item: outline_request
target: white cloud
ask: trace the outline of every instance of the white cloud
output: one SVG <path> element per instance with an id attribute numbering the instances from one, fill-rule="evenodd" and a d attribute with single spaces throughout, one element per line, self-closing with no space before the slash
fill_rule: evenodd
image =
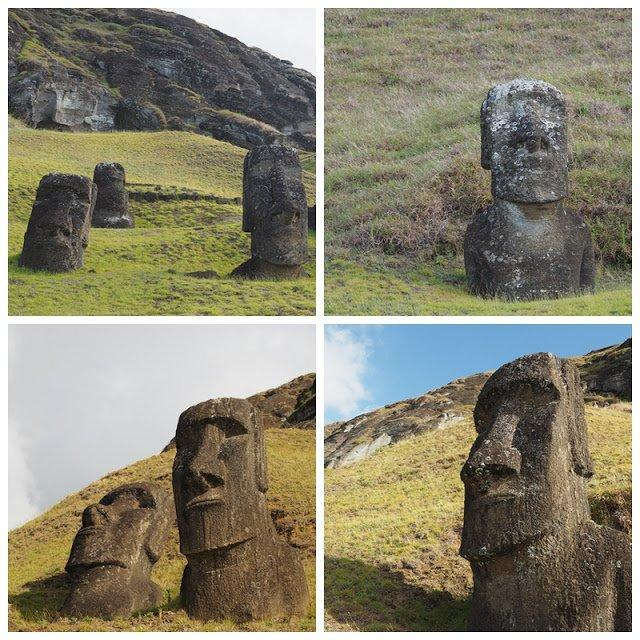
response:
<path id="1" fill-rule="evenodd" d="M 326 410 L 338 413 L 340 417 L 347 418 L 353 416 L 361 405 L 370 398 L 364 382 L 369 356 L 369 346 L 366 340 L 360 338 L 351 330 L 343 328 L 327 327 L 325 339 L 325 404 Z"/>
<path id="2" fill-rule="evenodd" d="M 36 504 L 35 493 L 35 482 L 27 460 L 25 439 L 13 426 L 10 433 L 8 462 L 9 480 L 8 490 L 9 502 L 8 508 L 9 516 L 9 530 L 23 524 L 37 515 L 40 511 Z"/>

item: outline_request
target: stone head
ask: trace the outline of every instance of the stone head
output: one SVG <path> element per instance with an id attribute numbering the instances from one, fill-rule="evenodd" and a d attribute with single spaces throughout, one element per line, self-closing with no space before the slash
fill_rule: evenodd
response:
<path id="1" fill-rule="evenodd" d="M 565 98 L 554 86 L 541 81 L 518 78 L 510 82 L 494 86 L 489 92 L 481 108 L 481 163 L 483 168 L 492 170 L 492 192 L 494 197 L 513 202 L 526 203 L 554 202 L 567 196 L 568 153 L 567 112 Z"/>
<path id="2" fill-rule="evenodd" d="M 301 263 L 306 259 L 308 224 L 308 210 L 300 164 L 297 153 L 293 148 L 276 143 L 256 147 L 245 156 L 243 180 L 243 230 L 252 233 L 252 254 L 274 264 L 292 265 Z"/>
<path id="3" fill-rule="evenodd" d="M 66 570 L 71 573 L 81 572 L 99 565 L 108 565 L 134 570 L 138 568 L 149 569 L 159 558 L 168 535 L 172 508 L 170 498 L 162 489 L 155 485 L 147 483 L 136 483 L 123 485 L 106 494 L 98 503 L 87 507 L 82 514 L 82 526 L 75 537 Z"/>
<path id="4" fill-rule="evenodd" d="M 480 560 L 506 554 L 543 536 L 557 525 L 570 530 L 590 517 L 586 494 L 586 481 L 594 472 L 588 450 L 583 400 L 578 370 L 570 363 L 547 353 L 540 353 L 522 357 L 501 367 L 489 379 L 480 392 L 474 412 L 474 420 L 478 435 L 460 474 L 465 486 L 465 502 L 461 554 L 469 560 Z"/>
<path id="5" fill-rule="evenodd" d="M 70 174 L 51 173 L 41 179 L 36 195 L 24 244 L 29 253 L 28 266 L 54 271 L 64 270 L 60 265 L 71 263 L 82 263 L 82 253 L 87 244 L 92 210 L 95 203 L 96 191 L 92 181 L 87 177 Z"/>
<path id="6" fill-rule="evenodd" d="M 100 163 L 95 166 L 93 181 L 99 186 L 106 184 L 119 183 L 124 184 L 125 178 L 125 171 L 122 165 L 118 163 Z"/>
<path id="7" fill-rule="evenodd" d="M 202 402 L 181 413 L 176 432 L 176 452 L 173 468 L 173 485 L 182 554 L 188 555 L 227 547 L 254 538 L 262 528 L 267 517 L 265 493 L 267 489 L 266 458 L 262 420 L 250 403 L 243 399 L 224 398 Z"/>

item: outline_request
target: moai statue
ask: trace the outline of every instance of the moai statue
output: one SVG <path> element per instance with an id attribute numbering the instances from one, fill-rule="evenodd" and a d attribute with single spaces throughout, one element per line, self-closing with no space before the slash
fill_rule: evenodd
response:
<path id="1" fill-rule="evenodd" d="M 95 186 L 89 178 L 77 175 L 56 173 L 52 173 L 43 177 L 40 182 L 25 235 L 22 253 L 19 261 L 20 265 L 31 269 L 53 272 L 64 272 L 82 267 L 84 249 L 87 247 L 92 213 L 96 196 Z"/>
<path id="2" fill-rule="evenodd" d="M 232 275 L 247 278 L 294 278 L 303 275 L 302 265 L 307 257 L 308 210 L 297 152 L 293 148 L 277 144 L 257 146 L 245 156 L 243 180 L 243 231 L 251 233 L 251 258 L 233 271 Z"/>
<path id="3" fill-rule="evenodd" d="M 595 279 L 594 251 L 590 232 L 583 218 L 564 209 L 564 199 L 567 195 L 568 155 L 566 102 L 562 94 L 554 87 L 542 81 L 518 79 L 495 86 L 490 90 L 481 110 L 481 166 L 491 171 L 493 203 L 489 208 L 476 214 L 467 229 L 464 241 L 465 268 L 471 292 L 484 297 L 498 297 L 515 300 L 550 298 L 593 291 Z"/>
<path id="4" fill-rule="evenodd" d="M 106 494 L 99 503 L 87 507 L 82 514 L 82 526 L 75 537 L 66 569 L 72 584 L 71 590 L 60 611 L 63 616 L 79 618 L 87 616 L 107 618 L 126 617 L 135 612 L 158 606 L 162 601 L 162 590 L 150 579 L 150 573 L 161 554 L 173 520 L 173 511 L 170 496 L 156 485 L 145 483 L 123 485 Z"/>
<path id="5" fill-rule="evenodd" d="M 224 398 L 196 404 L 181 414 L 176 431 L 176 453 L 173 469 L 173 485 L 181 551 L 189 560 L 182 579 L 181 598 L 189 616 L 201 620 L 254 620 L 306 614 L 309 598 L 299 552 L 277 537 L 266 503 L 267 473 L 262 421 L 258 413 L 247 400 Z"/>
<path id="6" fill-rule="evenodd" d="M 592 522 L 585 487 L 594 470 L 588 449 L 584 405 L 578 371 L 573 364 L 545 352 L 521 357 L 501 367 L 487 381 L 479 395 L 473 416 L 478 434 L 460 474 L 465 486 L 464 521 L 460 553 L 471 563 L 474 585 L 468 628 L 473 631 L 631 631 L 631 540 L 625 533 Z"/>
<path id="7" fill-rule="evenodd" d="M 119 228 L 129 228 L 134 226 L 133 217 L 129 210 L 129 197 L 125 187 L 125 170 L 119 163 L 100 163 L 95 167 L 93 179 L 97 189 L 97 196 L 92 218 L 92 226 L 96 227 Z"/>

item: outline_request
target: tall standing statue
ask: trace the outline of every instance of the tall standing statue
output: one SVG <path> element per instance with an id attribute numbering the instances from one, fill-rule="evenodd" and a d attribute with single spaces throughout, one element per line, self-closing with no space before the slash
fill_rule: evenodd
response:
<path id="1" fill-rule="evenodd" d="M 631 631 L 631 540 L 625 533 L 592 522 L 586 492 L 587 479 L 593 475 L 593 466 L 588 450 L 583 398 L 578 371 L 573 364 L 545 352 L 521 357 L 501 367 L 485 382 L 473 414 L 478 435 L 460 475 L 465 485 L 464 521 L 460 554 L 471 562 L 474 584 L 469 623 L 471 631 Z"/>
<path id="2" fill-rule="evenodd" d="M 181 597 L 189 616 L 202 620 L 254 620 L 306 614 L 309 597 L 299 553 L 277 537 L 266 503 L 267 475 L 263 430 L 261 417 L 247 400 L 223 398 L 197 404 L 181 413 L 176 432 L 176 453 L 173 469 L 173 484 L 181 551 L 189 560 L 182 578 Z"/>
<path id="3" fill-rule="evenodd" d="M 129 210 L 129 198 L 125 186 L 125 171 L 122 165 L 118 163 L 100 163 L 95 166 L 93 179 L 97 190 L 96 202 L 92 217 L 92 226 L 96 227 L 119 228 L 129 228 L 134 226 L 133 217 Z"/>
<path id="4" fill-rule="evenodd" d="M 307 257 L 308 211 L 300 164 L 297 153 L 292 147 L 276 144 L 257 146 L 245 156 L 243 180 L 243 231 L 251 233 L 251 258 L 234 270 L 233 275 L 250 278 L 294 278 L 303 275 L 302 265 Z"/>
<path id="5" fill-rule="evenodd" d="M 495 86 L 489 92 L 481 110 L 481 165 L 490 171 L 494 202 L 488 209 L 477 213 L 467 229 L 464 242 L 465 267 L 471 292 L 484 297 L 498 297 L 515 300 L 550 298 L 593 291 L 595 278 L 594 252 L 590 232 L 583 218 L 565 209 L 564 200 L 567 195 L 568 163 L 567 111 L 564 96 L 554 87 L 539 80 L 518 79 Z"/>
<path id="6" fill-rule="evenodd" d="M 87 177 L 71 174 L 51 173 L 41 178 L 25 235 L 22 253 L 19 260 L 19 265 L 33 269 L 54 272 L 64 272 L 79 268 L 83 265 L 84 250 L 88 244 L 92 213 L 95 204 L 96 192 L 93 182 Z"/>
<path id="7" fill-rule="evenodd" d="M 173 517 L 170 496 L 156 485 L 145 483 L 123 485 L 106 494 L 98 503 L 87 507 L 82 514 L 82 526 L 76 535 L 66 567 L 71 581 L 71 590 L 60 611 L 62 615 L 78 618 L 87 616 L 107 618 L 127 617 L 136 612 L 158 606 L 162 601 L 162 591 L 150 578 L 151 569 L 161 555 Z"/>

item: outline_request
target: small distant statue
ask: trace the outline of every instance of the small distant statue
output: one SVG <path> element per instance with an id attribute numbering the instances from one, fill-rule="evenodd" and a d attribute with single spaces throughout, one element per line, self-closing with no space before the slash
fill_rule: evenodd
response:
<path id="1" fill-rule="evenodd" d="M 464 521 L 460 554 L 471 562 L 474 584 L 469 623 L 470 631 L 631 631 L 631 540 L 627 534 L 592 522 L 586 491 L 587 480 L 593 475 L 593 464 L 589 454 L 582 391 L 576 366 L 545 352 L 522 357 L 501 367 L 488 379 L 478 398 L 473 417 L 478 434 L 460 474 L 465 486 Z"/>
<path id="2" fill-rule="evenodd" d="M 188 558 L 181 585 L 181 598 L 189 616 L 201 620 L 254 620 L 306 614 L 309 597 L 300 557 L 297 551 L 277 536 L 266 504 L 267 468 L 262 422 L 259 414 L 246 399 L 222 398 L 198 404 L 181 413 L 176 432 L 176 453 L 173 469 L 173 484 L 181 552 Z"/>
<path id="3" fill-rule="evenodd" d="M 566 211 L 563 200 L 567 196 L 568 164 L 567 111 L 564 96 L 554 87 L 539 80 L 517 79 L 508 83 L 493 86 L 481 108 L 481 166 L 491 171 L 493 203 L 489 208 L 476 214 L 466 232 L 464 243 L 465 268 L 471 292 L 484 297 L 497 297 L 514 300 L 551 298 L 593 291 L 595 280 L 594 251 L 590 232 L 582 216 Z"/>
<path id="4" fill-rule="evenodd" d="M 84 250 L 87 247 L 92 214 L 96 197 L 96 192 L 93 182 L 87 177 L 71 174 L 51 173 L 41 178 L 25 235 L 22 253 L 19 260 L 20 265 L 31 269 L 52 272 L 65 272 L 82 267 Z"/>
<path id="5" fill-rule="evenodd" d="M 293 148 L 276 143 L 256 147 L 245 156 L 243 180 L 243 231 L 251 233 L 251 258 L 235 269 L 232 275 L 248 278 L 294 278 L 303 275 L 302 265 L 307 258 L 308 210 L 300 165 L 297 153 Z"/>
<path id="6" fill-rule="evenodd" d="M 134 226 L 133 217 L 129 210 L 129 197 L 125 187 L 125 171 L 122 165 L 118 163 L 100 163 L 95 167 L 93 179 L 97 190 L 96 204 L 93 211 L 92 222 L 92 227 L 121 228 L 129 228 Z"/>
<path id="7" fill-rule="evenodd" d="M 150 578 L 151 569 L 160 557 L 173 520 L 172 503 L 167 493 L 155 485 L 147 483 L 125 484 L 106 494 L 99 502 L 86 508 L 82 516 L 82 526 L 75 537 L 66 567 L 71 581 L 71 590 L 60 611 L 63 616 L 78 618 L 89 616 L 109 619 L 129 616 L 133 613 L 158 606 L 162 601 L 162 590 Z"/>

